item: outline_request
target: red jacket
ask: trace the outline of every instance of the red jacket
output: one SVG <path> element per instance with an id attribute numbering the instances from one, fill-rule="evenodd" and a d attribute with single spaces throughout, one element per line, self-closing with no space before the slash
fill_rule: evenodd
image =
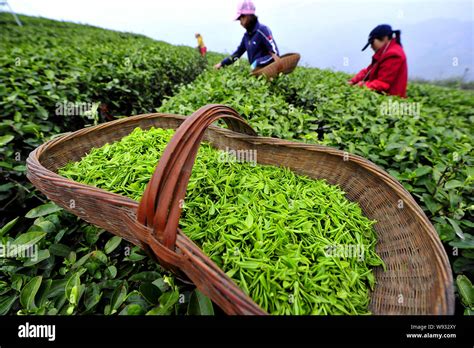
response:
<path id="1" fill-rule="evenodd" d="M 363 69 L 355 76 L 351 79 L 351 83 L 364 85 L 371 89 L 387 93 L 390 95 L 396 95 L 405 98 L 406 93 L 408 73 L 406 57 L 402 47 L 393 39 L 374 53 L 371 65 L 365 69 Z"/>

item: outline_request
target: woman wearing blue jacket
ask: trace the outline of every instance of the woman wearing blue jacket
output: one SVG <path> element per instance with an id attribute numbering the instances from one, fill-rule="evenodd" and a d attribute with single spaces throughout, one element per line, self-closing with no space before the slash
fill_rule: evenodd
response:
<path id="1" fill-rule="evenodd" d="M 249 61 L 251 64 L 252 69 L 270 64 L 279 57 L 279 51 L 272 34 L 271 30 L 266 26 L 260 23 L 257 16 L 255 14 L 255 6 L 252 1 L 248 0 L 249 1 L 244 1 L 239 4 L 237 13 L 236 20 L 240 20 L 241 25 L 247 30 L 238 48 L 233 54 L 214 66 L 215 69 L 219 69 L 224 66 L 231 65 L 243 55 L 247 51 Z"/>

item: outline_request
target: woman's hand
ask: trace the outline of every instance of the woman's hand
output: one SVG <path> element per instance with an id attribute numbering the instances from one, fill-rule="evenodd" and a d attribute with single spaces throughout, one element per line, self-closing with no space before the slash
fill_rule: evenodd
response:
<path id="1" fill-rule="evenodd" d="M 355 83 L 351 80 L 349 80 L 346 82 L 350 85 L 354 85 L 359 86 L 361 87 L 365 85 L 365 81 L 361 81 L 357 83 Z"/>
<path id="2" fill-rule="evenodd" d="M 220 63 L 218 63 L 214 65 L 214 69 L 216 70 L 220 70 L 218 69 L 222 68 L 222 64 Z"/>

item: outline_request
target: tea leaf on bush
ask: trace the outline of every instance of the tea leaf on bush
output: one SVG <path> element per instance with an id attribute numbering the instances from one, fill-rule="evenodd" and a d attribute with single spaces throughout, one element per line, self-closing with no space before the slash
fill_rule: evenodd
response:
<path id="1" fill-rule="evenodd" d="M 204 295 L 197 289 L 192 292 L 187 313 L 190 315 L 213 315 L 214 313 L 212 303 L 209 298 Z"/>
<path id="2" fill-rule="evenodd" d="M 53 203 L 47 203 L 30 210 L 25 216 L 25 217 L 30 218 L 35 218 L 48 215 L 49 214 L 63 210 L 62 209 L 62 208 Z"/>
<path id="3" fill-rule="evenodd" d="M 25 285 L 20 294 L 20 301 L 23 307 L 27 309 L 28 310 L 34 309 L 36 308 L 35 301 L 35 297 L 41 284 L 42 280 L 42 276 L 38 276 L 33 278 Z"/>

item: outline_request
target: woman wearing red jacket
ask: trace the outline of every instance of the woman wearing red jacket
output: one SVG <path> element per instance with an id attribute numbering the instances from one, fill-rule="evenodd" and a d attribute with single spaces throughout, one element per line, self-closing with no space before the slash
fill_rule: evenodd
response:
<path id="1" fill-rule="evenodd" d="M 364 51 L 370 44 L 375 53 L 372 58 L 372 62 L 366 69 L 362 69 L 359 73 L 350 80 L 349 83 L 367 87 L 380 92 L 384 92 L 390 95 L 394 95 L 406 98 L 407 78 L 408 78 L 406 57 L 403 49 L 401 43 L 399 30 L 393 31 L 390 25 L 383 24 L 376 27 L 370 32 L 368 42 L 361 51 Z M 395 38 L 392 37 L 395 33 Z"/>

